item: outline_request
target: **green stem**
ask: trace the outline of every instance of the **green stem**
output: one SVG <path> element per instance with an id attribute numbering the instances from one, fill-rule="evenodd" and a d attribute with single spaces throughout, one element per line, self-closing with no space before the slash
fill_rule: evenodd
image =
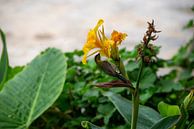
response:
<path id="1" fill-rule="evenodd" d="M 141 61 L 140 65 L 140 69 L 138 74 L 136 86 L 136 89 L 139 90 L 139 85 L 141 77 L 141 76 L 143 69 L 144 65 L 143 67 L 143 61 Z"/>
<path id="2" fill-rule="evenodd" d="M 138 116 L 139 106 L 139 85 L 141 77 L 141 76 L 143 69 L 143 61 L 141 61 L 140 68 L 138 75 L 137 80 L 135 91 L 132 95 L 132 114 L 131 125 L 131 129 L 136 129 Z"/>
<path id="3" fill-rule="evenodd" d="M 137 123 L 138 114 L 139 108 L 139 85 L 141 77 L 141 76 L 143 69 L 143 61 L 141 61 L 140 68 L 137 79 L 136 87 L 134 92 L 130 92 L 132 93 L 132 114 L 131 125 L 131 129 L 136 129 Z M 123 76 L 127 79 L 128 79 L 128 76 L 125 70 L 124 64 L 123 63 L 121 59 L 118 59 L 120 60 L 115 61 L 115 63 Z"/>

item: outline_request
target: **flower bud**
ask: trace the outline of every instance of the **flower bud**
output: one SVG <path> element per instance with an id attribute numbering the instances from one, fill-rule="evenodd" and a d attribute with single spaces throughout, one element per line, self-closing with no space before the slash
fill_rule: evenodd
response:
<path id="1" fill-rule="evenodd" d="M 184 108 L 187 109 L 191 106 L 190 105 L 194 102 L 194 90 L 193 90 L 189 93 L 190 94 L 186 96 L 183 103 L 184 104 Z"/>

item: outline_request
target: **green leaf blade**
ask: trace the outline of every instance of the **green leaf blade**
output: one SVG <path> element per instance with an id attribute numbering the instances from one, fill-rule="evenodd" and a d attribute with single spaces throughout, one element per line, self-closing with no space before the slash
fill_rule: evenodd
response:
<path id="1" fill-rule="evenodd" d="M 173 127 L 178 120 L 179 116 L 168 116 L 170 117 L 166 117 L 160 120 L 155 124 L 150 128 L 152 129 L 169 129 Z"/>
<path id="2" fill-rule="evenodd" d="M 127 123 L 129 123 L 131 122 L 132 108 L 132 102 L 124 98 L 119 95 L 115 94 L 111 92 L 107 92 L 103 94 L 106 96 L 107 96 L 114 105 L 119 112 L 123 117 Z M 148 107 L 140 105 L 139 109 L 138 120 L 137 128 L 140 129 L 148 129 L 160 119 L 161 117 L 156 111 Z"/>
<path id="3" fill-rule="evenodd" d="M 182 114 L 181 113 L 178 105 L 171 105 L 167 104 L 162 101 L 162 103 L 161 101 L 158 105 L 158 109 L 161 115 L 164 117 L 178 115 Z"/>
<path id="4" fill-rule="evenodd" d="M 5 35 L 1 29 L 0 28 L 0 33 L 2 41 L 3 47 L 3 48 L 0 61 L 0 91 L 3 87 L 3 85 L 7 77 L 8 67 L 9 67 L 8 54 L 6 44 L 6 39 Z"/>
<path id="5" fill-rule="evenodd" d="M 0 92 L 0 128 L 22 128 L 28 128 L 31 123 L 47 109 L 51 106 L 58 97 L 62 91 L 65 79 L 66 69 L 66 62 L 63 54 L 59 50 L 55 49 L 48 49 L 47 51 L 37 57 L 26 67 L 25 67 L 23 71 L 18 74 L 12 79 L 8 81 L 5 85 L 4 89 Z"/>

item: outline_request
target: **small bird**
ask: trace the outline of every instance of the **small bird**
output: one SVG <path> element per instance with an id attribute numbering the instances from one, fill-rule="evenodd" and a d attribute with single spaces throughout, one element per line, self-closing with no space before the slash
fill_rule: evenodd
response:
<path id="1" fill-rule="evenodd" d="M 95 57 L 95 61 L 98 67 L 104 71 L 105 73 L 109 75 L 117 78 L 123 81 L 123 82 L 128 83 L 128 80 L 123 76 L 117 72 L 116 71 L 114 67 L 107 61 L 102 61 L 100 55 L 101 54 L 97 54 Z"/>

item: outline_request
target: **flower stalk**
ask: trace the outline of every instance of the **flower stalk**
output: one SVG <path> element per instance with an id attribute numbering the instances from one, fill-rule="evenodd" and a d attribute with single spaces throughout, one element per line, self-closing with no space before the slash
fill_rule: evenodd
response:
<path id="1" fill-rule="evenodd" d="M 131 125 L 131 129 L 136 129 L 138 116 L 139 106 L 139 85 L 143 69 L 144 65 L 143 66 L 143 61 L 141 61 L 140 66 L 139 72 L 138 74 L 137 81 L 136 85 L 135 90 L 132 94 L 132 114 Z"/>
<path id="2" fill-rule="evenodd" d="M 143 71 L 144 67 L 151 62 L 152 62 L 152 58 L 155 57 L 157 52 L 155 51 L 154 46 L 149 42 L 155 40 L 159 37 L 155 34 L 161 32 L 156 30 L 155 29 L 154 22 L 153 20 L 150 24 L 148 21 L 148 28 L 145 34 L 141 43 L 138 47 L 138 54 L 137 59 L 141 60 L 140 61 L 139 71 L 137 77 L 136 83 L 135 87 L 131 82 L 125 69 L 124 63 L 120 57 L 118 47 L 128 34 L 123 33 L 113 30 L 113 31 L 110 38 L 108 38 L 105 34 L 103 25 L 103 20 L 99 20 L 97 24 L 93 29 L 89 31 L 88 35 L 87 40 L 83 48 L 84 55 L 82 61 L 85 64 L 88 56 L 90 56 L 96 53 L 97 53 L 95 57 L 95 61 L 98 67 L 105 73 L 110 76 L 114 77 L 118 79 L 110 82 L 106 82 L 100 83 L 96 85 L 97 87 L 106 88 L 124 87 L 128 87 L 132 96 L 132 114 L 131 125 L 131 129 L 136 129 L 137 127 L 138 116 L 139 108 L 139 101 L 140 101 L 139 97 L 141 76 Z M 101 56 L 105 56 L 113 61 L 113 63 L 108 60 L 101 60 Z M 94 49 L 98 49 L 96 51 L 91 54 L 89 54 L 89 52 Z M 102 30 L 98 30 L 100 26 L 102 26 Z"/>
<path id="3" fill-rule="evenodd" d="M 153 47 L 154 47 L 150 42 L 150 41 L 154 41 L 159 37 L 155 34 L 161 32 L 156 30 L 154 24 L 154 23 L 153 19 L 151 23 L 148 22 L 148 28 L 145 35 L 144 35 L 142 43 L 139 47 L 138 50 L 138 58 L 140 58 L 140 65 L 139 72 L 137 78 L 136 85 L 134 93 L 132 93 L 132 114 L 131 125 L 131 129 L 136 129 L 137 125 L 138 114 L 139 108 L 139 86 L 141 78 L 142 73 L 145 65 L 150 63 L 151 61 L 152 63 L 152 57 L 155 56 L 156 56 L 156 52 L 155 52 Z"/>

